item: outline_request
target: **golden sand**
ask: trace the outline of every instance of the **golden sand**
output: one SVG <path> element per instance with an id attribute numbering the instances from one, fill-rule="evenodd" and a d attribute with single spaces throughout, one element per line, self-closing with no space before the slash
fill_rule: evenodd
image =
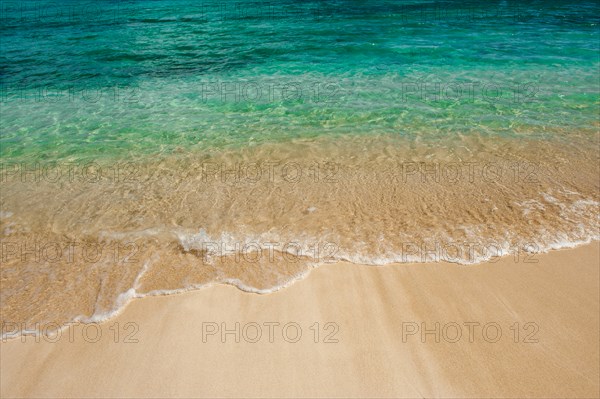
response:
<path id="1" fill-rule="evenodd" d="M 248 294 L 225 284 L 179 295 L 152 297 L 134 301 L 117 317 L 86 331 L 86 341 L 81 324 L 64 331 L 55 344 L 29 336 L 23 344 L 19 338 L 1 344 L 1 397 L 404 397 L 511 398 L 534 397 L 599 397 L 600 244 L 596 243 L 577 248 L 536 255 L 533 264 L 506 257 L 496 262 L 470 266 L 436 263 L 392 265 L 377 267 L 339 263 L 317 268 L 305 279 L 281 291 L 266 295 Z M 235 322 L 240 323 L 239 344 L 234 334 L 220 335 L 221 326 L 235 331 Z M 266 323 L 278 323 L 270 343 Z M 261 326 L 263 336 L 256 342 L 256 325 Z M 300 339 L 291 323 L 295 323 L 303 330 Z M 440 342 L 436 342 L 435 323 L 441 323 L 438 332 Z M 460 326 L 463 335 L 457 340 L 456 325 Z M 421 336 L 422 327 L 435 331 Z M 316 344 L 314 323 L 319 323 Z M 98 329 L 103 335 L 93 344 Z M 208 335 L 216 325 L 220 331 Z M 287 336 L 281 332 L 288 323 Z"/>

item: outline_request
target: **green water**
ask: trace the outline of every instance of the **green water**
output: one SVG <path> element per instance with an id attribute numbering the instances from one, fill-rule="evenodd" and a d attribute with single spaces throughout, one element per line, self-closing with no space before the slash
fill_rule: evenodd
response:
<path id="1" fill-rule="evenodd" d="M 600 109 L 599 2 L 536 1 L 522 2 L 493 1 L 483 5 L 465 2 L 363 1 L 250 2 L 246 1 L 206 2 L 171 0 L 167 1 L 124 1 L 72 2 L 28 1 L 2 4 L 0 76 L 2 85 L 0 153 L 4 161 L 76 159 L 107 157 L 139 158 L 184 151 L 205 151 L 310 137 L 387 134 L 434 140 L 451 135 L 536 136 L 544 139 L 597 130 Z"/>

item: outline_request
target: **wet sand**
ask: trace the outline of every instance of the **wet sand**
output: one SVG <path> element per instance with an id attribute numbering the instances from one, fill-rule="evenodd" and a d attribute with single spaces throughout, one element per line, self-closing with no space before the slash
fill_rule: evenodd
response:
<path id="1" fill-rule="evenodd" d="M 600 397 L 599 372 L 599 278 L 600 246 L 597 242 L 580 247 L 522 258 L 506 257 L 493 262 L 467 266 L 446 263 L 404 264 L 376 267 L 338 263 L 314 269 L 305 279 L 275 293 L 264 295 L 245 293 L 230 285 L 217 285 L 182 294 L 133 300 L 119 316 L 85 330 L 80 324 L 63 331 L 59 337 L 14 339 L 1 344 L 1 397 L 439 397 Z M 223 327 L 232 333 L 220 335 Z M 99 330 L 103 335 L 95 341 Z"/>
<path id="2" fill-rule="evenodd" d="M 130 179 L 83 182 L 76 178 L 24 182 L 16 171 L 3 185 L 0 206 L 0 235 L 3 243 L 1 269 L 2 289 L 0 322 L 67 322 L 82 316 L 85 321 L 97 321 L 120 307 L 121 299 L 133 290 L 138 294 L 172 291 L 209 284 L 238 281 L 241 289 L 267 292 L 285 285 L 317 264 L 345 261 L 360 265 L 380 265 L 440 260 L 469 264 L 490 260 L 500 253 L 522 254 L 562 248 L 600 238 L 599 154 L 591 140 L 598 136 L 578 130 L 570 136 L 555 140 L 468 137 L 422 143 L 399 137 L 358 137 L 346 140 L 320 139 L 258 145 L 206 154 L 194 152 L 131 164 L 137 172 Z"/>

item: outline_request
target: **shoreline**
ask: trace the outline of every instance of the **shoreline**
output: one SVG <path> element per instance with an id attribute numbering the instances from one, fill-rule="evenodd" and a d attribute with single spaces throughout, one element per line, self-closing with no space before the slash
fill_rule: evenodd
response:
<path id="1" fill-rule="evenodd" d="M 259 289 L 245 284 L 237 279 L 226 279 L 222 281 L 214 281 L 202 284 L 168 290 L 156 290 L 143 293 L 135 292 L 135 287 L 120 294 L 118 298 L 125 298 L 125 303 L 121 303 L 120 307 L 111 310 L 103 314 L 87 316 L 80 315 L 62 325 L 59 332 L 51 330 L 49 326 L 57 323 L 35 323 L 36 327 L 41 324 L 43 331 L 39 329 L 34 330 L 30 329 L 20 330 L 17 335 L 12 331 L 8 336 L 4 336 L 4 329 L 0 338 L 4 342 L 19 339 L 22 335 L 36 337 L 41 331 L 50 336 L 61 333 L 71 325 L 107 323 L 122 314 L 132 301 L 146 298 L 179 295 L 209 289 L 215 286 L 230 286 L 249 294 L 266 295 L 273 294 L 286 289 L 307 278 L 316 269 L 330 265 L 341 264 L 348 266 L 371 267 L 391 267 L 414 266 L 435 263 L 459 267 L 474 267 L 488 263 L 493 264 L 502 259 L 515 257 L 517 264 L 523 250 L 525 258 L 522 263 L 535 263 L 535 257 L 541 254 L 549 254 L 558 251 L 570 250 L 592 245 L 600 245 L 600 237 L 592 237 L 585 241 L 570 243 L 556 247 L 550 247 L 538 252 L 530 254 L 523 249 L 516 252 L 505 253 L 472 263 L 453 262 L 443 259 L 381 263 L 359 263 L 343 259 L 321 264 L 316 264 L 302 271 L 281 285 L 265 289 Z M 143 277 L 144 270 L 137 278 Z"/>
<path id="2" fill-rule="evenodd" d="M 29 336 L 1 343 L 1 397 L 117 397 L 175 397 L 179 396 L 228 397 L 285 397 L 362 396 L 395 397 L 451 396 L 456 397 L 593 397 L 599 395 L 599 281 L 600 243 L 596 242 L 578 247 L 536 255 L 537 263 L 517 263 L 510 257 L 470 266 L 441 263 L 403 264 L 376 267 L 337 263 L 315 268 L 304 278 L 285 289 L 266 295 L 254 295 L 223 283 L 175 295 L 151 296 L 131 301 L 119 315 L 93 327 L 71 326 L 54 342 Z"/>
<path id="3" fill-rule="evenodd" d="M 267 144 L 202 156 L 183 154 L 150 162 L 112 181 L 47 180 L 23 182 L 16 171 L 3 187 L 0 226 L 3 244 L 2 321 L 66 323 L 80 315 L 108 315 L 133 293 L 164 292 L 215 282 L 234 281 L 261 292 L 280 286 L 319 263 L 349 261 L 355 264 L 383 264 L 424 262 L 434 247 L 433 259 L 470 264 L 493 258 L 499 253 L 536 253 L 568 243 L 580 243 L 596 236 L 600 228 L 597 168 L 598 155 L 588 143 L 591 136 L 566 146 L 554 141 L 541 142 L 456 136 L 437 143 L 421 144 L 399 137 L 360 137 L 338 143 L 330 138 L 289 145 Z"/>

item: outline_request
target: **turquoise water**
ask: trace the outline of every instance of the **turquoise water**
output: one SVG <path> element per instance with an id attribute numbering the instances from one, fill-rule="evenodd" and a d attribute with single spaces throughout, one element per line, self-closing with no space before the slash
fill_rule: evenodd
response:
<path id="1" fill-rule="evenodd" d="M 467 2 L 343 1 L 203 2 L 190 0 L 65 2 L 38 0 L 0 3 L 0 237 L 3 243 L 1 314 L 6 321 L 97 321 L 111 317 L 133 297 L 177 292 L 216 283 L 233 284 L 243 290 L 266 293 L 288 286 L 316 266 L 334 260 L 367 265 L 425 262 L 432 246 L 451 253 L 436 253 L 434 261 L 474 264 L 509 254 L 515 257 L 584 244 L 599 239 L 598 137 L 600 106 L 600 4 L 596 1 Z M 116 256 L 90 260 L 80 248 L 129 249 L 135 243 L 136 261 L 125 264 Z M 65 249 L 61 259 L 38 259 L 26 254 L 51 244 Z M 237 256 L 249 243 L 257 255 L 271 251 L 280 257 L 263 257 L 256 263 Z M 287 243 L 298 244 L 303 254 L 299 262 L 287 259 Z M 218 244 L 221 254 L 202 251 L 205 244 Z"/>
<path id="2" fill-rule="evenodd" d="M 484 5 L 466 2 L 369 1 L 285 1 L 269 2 L 243 1 L 207 2 L 173 0 L 165 1 L 124 1 L 72 2 L 30 1 L 2 3 L 0 76 L 2 87 L 0 150 L 3 159 L 50 159 L 97 157 L 139 157 L 185 150 L 206 150 L 325 135 L 388 134 L 427 139 L 465 134 L 550 137 L 597 129 L 600 92 L 599 74 L 600 6 L 596 1 L 539 1 L 519 2 L 493 1 Z"/>

